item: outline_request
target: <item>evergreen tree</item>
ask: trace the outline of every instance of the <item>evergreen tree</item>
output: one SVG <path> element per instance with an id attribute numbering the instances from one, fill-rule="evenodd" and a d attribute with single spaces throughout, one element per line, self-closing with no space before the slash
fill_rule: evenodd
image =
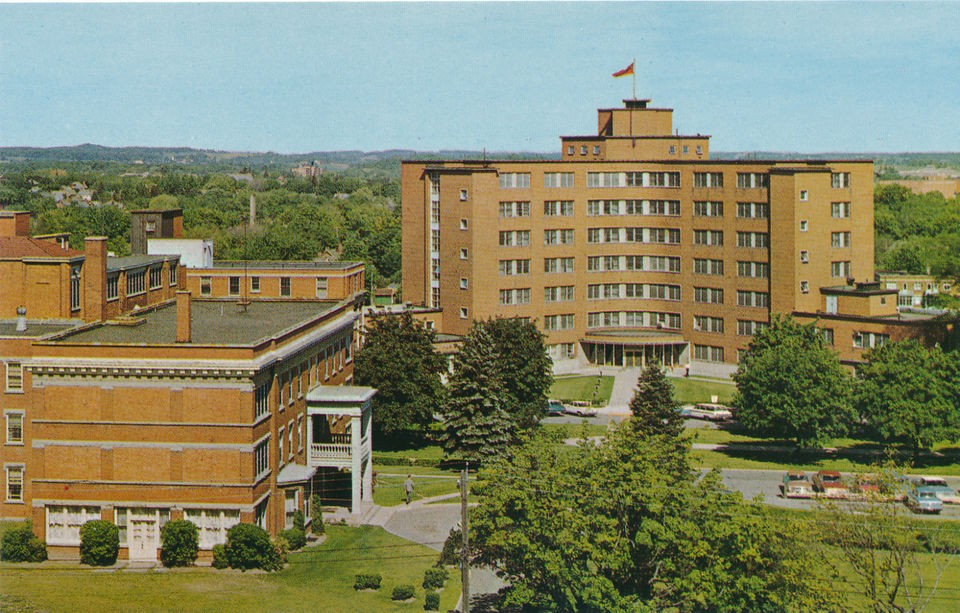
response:
<path id="1" fill-rule="evenodd" d="M 673 385 L 668 380 L 659 365 L 650 365 L 642 371 L 638 379 L 637 388 L 629 406 L 632 414 L 631 423 L 635 429 L 649 435 L 666 435 L 674 437 L 679 436 L 683 430 L 683 420 L 679 412 L 679 404 L 674 397 Z"/>
<path id="2" fill-rule="evenodd" d="M 520 429 L 529 429 L 536 425 L 544 414 L 548 391 L 553 381 L 552 370 L 552 361 L 547 353 L 543 334 L 528 320 L 517 318 L 495 318 L 482 323 L 491 340 L 496 357 L 491 364 L 499 370 L 507 398 L 506 410 Z"/>
<path id="3" fill-rule="evenodd" d="M 491 367 L 496 357 L 490 337 L 482 324 L 475 322 L 453 361 L 454 369 L 448 388 L 448 399 L 443 409 L 444 425 L 440 440 L 446 452 L 471 462 L 481 462 L 498 454 L 514 441 L 516 424 L 506 412 L 507 398 L 498 370 Z"/>

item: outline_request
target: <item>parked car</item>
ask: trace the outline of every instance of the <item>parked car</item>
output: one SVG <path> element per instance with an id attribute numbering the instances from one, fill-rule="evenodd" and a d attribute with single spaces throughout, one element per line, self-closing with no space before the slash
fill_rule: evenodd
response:
<path id="1" fill-rule="evenodd" d="M 856 475 L 851 490 L 851 496 L 860 499 L 877 499 L 883 497 L 884 494 L 882 490 L 880 478 L 876 475 L 872 474 Z"/>
<path id="2" fill-rule="evenodd" d="M 565 411 L 567 414 L 584 417 L 592 417 L 597 415 L 597 409 L 593 408 L 588 401 L 572 401 L 565 407 Z"/>
<path id="3" fill-rule="evenodd" d="M 781 487 L 782 495 L 787 498 L 809 498 L 813 496 L 814 492 L 812 485 L 810 481 L 804 472 L 791 470 L 784 475 L 783 484 Z"/>
<path id="4" fill-rule="evenodd" d="M 920 485 L 910 489 L 905 498 L 905 504 L 915 513 L 932 513 L 937 514 L 941 512 L 943 508 L 943 502 L 938 498 L 936 489 Z"/>
<path id="5" fill-rule="evenodd" d="M 563 404 L 558 400 L 548 399 L 545 413 L 549 416 L 556 415 L 563 415 L 565 412 L 565 408 Z"/>
<path id="6" fill-rule="evenodd" d="M 686 406 L 681 409 L 680 414 L 684 418 L 697 419 L 718 422 L 732 420 L 733 414 L 729 408 L 723 405 L 710 403 L 701 403 L 694 405 Z"/>
<path id="7" fill-rule="evenodd" d="M 814 474 L 813 479 L 813 487 L 814 491 L 827 498 L 845 498 L 849 496 L 849 490 L 848 485 L 844 484 L 838 471 L 822 470 Z"/>
<path id="8" fill-rule="evenodd" d="M 925 487 L 935 492 L 938 498 L 945 504 L 960 504 L 960 497 L 955 489 L 950 487 L 944 479 L 940 477 L 930 477 L 920 476 L 915 481 L 916 485 Z"/>

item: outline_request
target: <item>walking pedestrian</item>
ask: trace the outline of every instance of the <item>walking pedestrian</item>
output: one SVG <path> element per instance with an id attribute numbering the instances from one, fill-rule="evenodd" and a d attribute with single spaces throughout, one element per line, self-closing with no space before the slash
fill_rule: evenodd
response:
<path id="1" fill-rule="evenodd" d="M 414 489 L 414 483 L 412 479 L 412 475 L 408 475 L 408 476 L 403 485 L 404 490 L 406 498 L 406 504 L 409 505 L 411 501 L 411 499 Z"/>

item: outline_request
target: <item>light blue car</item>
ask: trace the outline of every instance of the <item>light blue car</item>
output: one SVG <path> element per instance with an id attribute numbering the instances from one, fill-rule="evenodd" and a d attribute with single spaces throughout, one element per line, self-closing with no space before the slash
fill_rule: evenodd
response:
<path id="1" fill-rule="evenodd" d="M 905 504 L 915 513 L 928 513 L 939 514 L 943 508 L 943 503 L 939 498 L 936 491 L 932 488 L 924 486 L 918 486 L 911 489 L 907 494 L 905 500 Z"/>

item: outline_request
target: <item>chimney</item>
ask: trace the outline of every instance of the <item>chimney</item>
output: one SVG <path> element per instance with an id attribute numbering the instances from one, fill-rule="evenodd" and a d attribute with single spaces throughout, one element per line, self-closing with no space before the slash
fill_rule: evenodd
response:
<path id="1" fill-rule="evenodd" d="M 188 291 L 181 290 L 176 292 L 176 343 L 190 343 L 192 339 L 191 312 L 191 293 Z"/>
<path id="2" fill-rule="evenodd" d="M 83 319 L 88 322 L 97 321 L 104 321 L 106 317 L 106 281 L 107 259 L 107 237 L 87 237 L 84 242 L 85 260 L 82 271 L 83 277 Z"/>
<path id="3" fill-rule="evenodd" d="M 0 236 L 7 237 L 30 237 L 30 213 L 27 211 L 2 211 L 0 214 Z"/>
<path id="4" fill-rule="evenodd" d="M 256 199 L 255 194 L 251 193 L 250 197 L 249 212 L 249 225 L 251 228 L 255 226 L 256 220 Z"/>
<path id="5" fill-rule="evenodd" d="M 23 306 L 19 306 L 16 311 L 17 315 L 16 332 L 21 333 L 26 332 L 27 328 L 27 324 L 26 317 L 27 309 Z"/>

